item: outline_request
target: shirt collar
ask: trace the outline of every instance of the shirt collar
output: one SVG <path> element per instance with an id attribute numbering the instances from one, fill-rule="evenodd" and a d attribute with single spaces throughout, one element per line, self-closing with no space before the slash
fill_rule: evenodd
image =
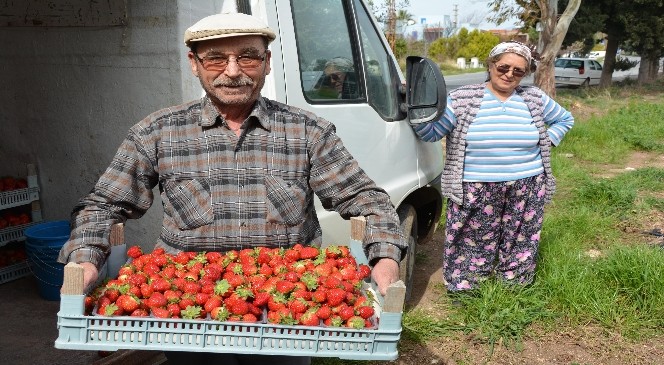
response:
<path id="1" fill-rule="evenodd" d="M 225 124 L 226 123 L 224 119 L 219 113 L 217 109 L 209 98 L 208 96 L 204 96 L 202 100 L 200 125 L 203 127 L 212 127 L 218 120 Z M 269 115 L 267 105 L 263 97 L 259 97 L 252 110 L 248 118 L 254 119 L 258 121 L 261 127 L 269 131 L 270 127 Z"/>

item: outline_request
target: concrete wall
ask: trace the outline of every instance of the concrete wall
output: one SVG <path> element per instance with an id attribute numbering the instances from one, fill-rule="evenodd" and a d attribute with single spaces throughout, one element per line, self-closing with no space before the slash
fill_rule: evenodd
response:
<path id="1" fill-rule="evenodd" d="M 131 126 L 155 110 L 200 97 L 201 91 L 198 81 L 191 74 L 183 41 L 183 31 L 201 17 L 221 11 L 221 1 L 145 0 L 126 0 L 126 26 L 0 26 L 0 79 L 3 85 L 0 92 L 0 175 L 25 176 L 25 165 L 30 162 L 37 165 L 41 190 L 42 213 L 45 220 L 68 219 L 72 208 L 78 199 L 89 191 L 111 160 L 122 140 Z M 129 244 L 151 245 L 158 234 L 161 223 L 161 202 L 157 200 L 144 219 L 128 222 L 126 236 Z M 90 0 L 60 0 L 55 2 L 87 6 Z"/>

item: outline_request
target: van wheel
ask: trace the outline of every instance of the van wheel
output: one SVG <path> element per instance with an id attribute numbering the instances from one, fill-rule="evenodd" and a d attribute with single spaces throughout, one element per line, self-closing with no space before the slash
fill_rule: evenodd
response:
<path id="1" fill-rule="evenodd" d="M 400 263 L 400 278 L 404 283 L 406 287 L 406 291 L 405 300 L 408 301 L 411 296 L 413 280 L 413 272 L 414 268 L 417 242 L 417 214 L 414 208 L 410 205 L 404 204 L 397 211 L 400 221 L 401 228 L 408 240 L 408 249 L 406 254 Z"/>

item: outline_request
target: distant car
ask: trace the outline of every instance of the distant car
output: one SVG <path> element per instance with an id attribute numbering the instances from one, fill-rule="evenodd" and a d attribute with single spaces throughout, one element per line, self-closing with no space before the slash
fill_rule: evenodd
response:
<path id="1" fill-rule="evenodd" d="M 558 58 L 555 62 L 555 80 L 556 84 L 561 84 L 577 86 L 581 86 L 598 85 L 599 83 L 602 71 L 602 65 L 598 62 L 592 59 L 586 58 Z"/>

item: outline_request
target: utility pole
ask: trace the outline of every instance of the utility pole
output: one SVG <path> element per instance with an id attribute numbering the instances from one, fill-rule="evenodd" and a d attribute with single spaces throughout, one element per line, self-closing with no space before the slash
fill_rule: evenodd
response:
<path id="1" fill-rule="evenodd" d="M 395 0 L 388 0 L 388 24 L 387 39 L 391 49 L 395 53 L 396 33 L 396 17 L 395 4 Z"/>

